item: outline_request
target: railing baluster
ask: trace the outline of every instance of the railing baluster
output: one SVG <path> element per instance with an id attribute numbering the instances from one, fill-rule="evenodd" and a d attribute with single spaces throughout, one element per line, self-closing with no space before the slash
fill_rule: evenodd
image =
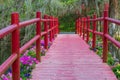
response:
<path id="1" fill-rule="evenodd" d="M 92 49 L 94 49 L 96 45 L 96 33 L 95 35 L 96 27 L 96 21 L 94 21 L 93 22 L 93 34 L 92 45 Z M 94 20 L 96 19 L 96 14 L 94 14 L 93 17 Z"/>
<path id="2" fill-rule="evenodd" d="M 13 64 L 12 65 L 12 80 L 20 80 L 20 55 L 19 51 L 20 47 L 19 36 L 20 36 L 19 27 L 19 14 L 15 12 L 16 13 L 12 13 L 11 18 L 12 22 L 11 20 L 11 24 L 15 24 L 18 25 L 18 28 L 12 32 L 12 54 L 17 54 L 17 58 Z"/>
<path id="3" fill-rule="evenodd" d="M 87 19 L 87 38 L 86 42 L 88 43 L 89 39 L 89 30 L 88 29 L 90 29 L 90 19 L 89 21 L 90 17 L 88 15 Z"/>
<path id="4" fill-rule="evenodd" d="M 105 36 L 107 33 L 108 35 L 108 21 L 104 18 L 107 17 L 108 17 L 108 11 L 105 10 L 104 13 L 104 17 L 103 30 L 103 62 L 107 62 L 107 58 L 108 50 L 108 40 Z"/>
<path id="5" fill-rule="evenodd" d="M 59 32 L 59 21 L 57 17 L 57 32 L 58 30 L 57 34 L 59 34 L 60 30 Z"/>
<path id="6" fill-rule="evenodd" d="M 36 59 L 39 61 L 41 61 L 41 56 L 40 52 L 41 46 L 40 48 L 41 44 L 40 45 L 41 41 L 41 22 L 39 20 L 36 24 L 36 35 L 40 35 L 40 37 L 36 42 Z M 41 18 L 41 13 L 39 12 L 36 13 L 36 18 L 42 19 Z"/>
<path id="7" fill-rule="evenodd" d="M 54 28 L 54 19 L 52 16 L 52 28 Z M 54 41 L 54 29 L 52 31 L 52 38 Z"/>
<path id="8" fill-rule="evenodd" d="M 85 37 L 85 18 L 83 18 L 83 41 Z"/>
<path id="9" fill-rule="evenodd" d="M 47 49 L 48 49 L 48 33 L 46 33 L 44 36 L 44 45 L 45 43 L 44 48 Z M 47 21 L 45 21 L 44 24 L 44 31 L 46 32 L 48 32 L 48 28 Z M 44 19 L 47 19 L 49 17 L 46 15 L 44 15 Z"/>
<path id="10" fill-rule="evenodd" d="M 50 15 L 50 20 L 51 18 L 50 23 L 50 27 L 48 28 L 52 29 L 52 17 Z M 50 34 L 50 40 L 52 43 L 52 38 L 53 32 L 51 29 Z"/>

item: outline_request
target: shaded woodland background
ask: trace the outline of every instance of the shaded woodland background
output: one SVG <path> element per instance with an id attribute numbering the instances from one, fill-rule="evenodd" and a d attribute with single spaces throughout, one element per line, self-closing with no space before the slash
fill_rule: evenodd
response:
<path id="1" fill-rule="evenodd" d="M 35 16 L 36 11 L 41 11 L 43 16 L 44 14 L 53 15 L 57 17 L 58 17 L 61 25 L 60 26 L 60 30 L 63 32 L 71 32 L 75 31 L 75 20 L 79 17 L 87 16 L 88 14 L 92 19 L 92 15 L 94 12 L 96 13 L 98 17 L 102 16 L 104 7 L 105 2 L 106 3 L 110 6 L 109 9 L 109 16 L 116 19 L 120 19 L 120 0 L 0 0 L 0 29 L 1 29 L 9 25 L 10 25 L 11 21 L 11 16 L 10 16 L 12 12 L 19 12 L 20 16 L 20 21 L 22 21 L 34 18 Z M 10 35 L 2 39 L 0 39 L 0 65 L 11 53 L 11 45 L 10 47 L 11 42 Z M 21 38 L 20 36 L 21 41 L 21 45 L 22 45 L 29 40 L 35 35 L 35 25 L 29 25 L 31 26 L 21 29 Z M 113 24 L 109 23 L 109 28 L 110 26 L 109 32 L 111 36 L 116 37 L 114 38 L 120 41 L 120 27 L 118 27 L 118 25 Z M 110 43 L 111 44 L 109 48 L 110 48 L 110 52 L 111 50 L 113 54 L 114 52 L 113 57 L 115 57 L 115 59 L 117 55 L 117 59 L 120 60 L 120 50 Z M 98 23 L 98 30 L 101 30 L 102 26 L 101 28 L 102 24 L 100 23 Z"/>

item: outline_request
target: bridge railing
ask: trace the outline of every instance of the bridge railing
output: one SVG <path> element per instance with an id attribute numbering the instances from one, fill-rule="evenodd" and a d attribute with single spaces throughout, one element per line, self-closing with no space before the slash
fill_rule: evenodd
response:
<path id="1" fill-rule="evenodd" d="M 112 19 L 114 18 L 109 18 L 108 14 L 108 10 L 104 10 L 104 13 L 102 17 L 97 18 L 97 15 L 95 14 L 93 15 L 93 19 L 90 19 L 89 15 L 88 17 L 86 17 L 78 18 L 76 21 L 76 33 L 80 35 L 80 37 L 81 35 L 84 41 L 85 39 L 88 44 L 90 34 L 89 34 L 91 31 L 92 35 L 92 49 L 94 49 L 96 45 L 96 35 L 98 35 L 102 37 L 103 43 L 103 54 L 102 52 L 103 58 L 102 57 L 103 61 L 103 62 L 107 62 L 107 58 L 108 48 L 108 39 L 110 41 L 119 48 L 120 48 L 120 42 L 116 40 L 112 37 L 109 35 L 108 30 L 109 29 L 108 22 L 114 23 L 120 25 L 120 20 Z M 103 23 L 103 31 L 101 32 L 99 32 L 95 29 L 97 28 L 96 24 L 99 20 L 100 21 Z M 92 25 L 92 29 L 90 29 L 90 22 L 94 23 Z"/>
<path id="2" fill-rule="evenodd" d="M 20 80 L 20 54 L 21 54 L 26 50 L 34 43 L 36 42 L 36 59 L 39 61 L 41 61 L 40 50 L 41 52 L 41 47 L 40 43 L 41 41 L 41 37 L 44 36 L 45 48 L 46 49 L 48 49 L 48 38 L 52 43 L 52 40 L 56 37 L 54 37 L 56 33 L 57 35 L 59 31 L 58 28 L 58 18 L 56 18 L 52 16 L 44 15 L 44 17 L 42 20 L 41 16 L 41 12 L 36 12 L 36 18 L 29 20 L 21 22 L 19 22 L 19 14 L 17 12 L 13 12 L 15 13 L 12 13 L 11 18 L 11 25 L 7 26 L 7 27 L 0 30 L 0 39 L 8 35 L 8 34 L 12 34 L 11 40 L 12 44 L 11 43 L 12 49 L 12 53 L 10 57 L 4 62 L 0 65 L 0 77 L 11 65 L 12 67 L 12 80 Z M 20 46 L 20 29 L 26 27 L 31 24 L 33 24 L 36 23 L 36 34 L 31 40 L 26 43 L 21 47 Z M 44 30 L 42 33 L 41 29 L 41 25 L 42 21 L 44 24 Z M 48 36 L 49 34 L 49 38 Z"/>

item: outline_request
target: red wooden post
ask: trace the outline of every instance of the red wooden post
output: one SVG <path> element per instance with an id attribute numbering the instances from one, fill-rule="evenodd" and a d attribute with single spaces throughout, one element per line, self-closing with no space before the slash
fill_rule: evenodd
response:
<path id="1" fill-rule="evenodd" d="M 55 37 L 55 30 L 54 26 L 55 28 L 54 23 L 54 17 L 52 17 L 52 27 L 54 28 L 53 31 L 53 40 Z"/>
<path id="2" fill-rule="evenodd" d="M 78 33 L 80 36 L 80 17 L 78 20 Z"/>
<path id="3" fill-rule="evenodd" d="M 77 35 L 78 33 L 78 18 L 77 20 Z"/>
<path id="4" fill-rule="evenodd" d="M 47 21 L 44 22 L 44 31 L 47 32 L 44 36 L 44 41 L 45 45 L 44 48 L 47 49 L 48 49 L 48 28 Z M 44 15 L 44 18 L 45 20 L 49 17 L 47 15 Z"/>
<path id="5" fill-rule="evenodd" d="M 54 31 L 54 35 L 56 35 L 56 18 L 54 18 L 54 27 L 55 27 Z"/>
<path id="6" fill-rule="evenodd" d="M 77 33 L 77 19 L 76 21 L 76 35 Z"/>
<path id="7" fill-rule="evenodd" d="M 79 34 L 79 19 L 77 19 L 77 34 Z"/>
<path id="8" fill-rule="evenodd" d="M 58 27 L 57 22 L 57 18 L 55 18 L 56 21 L 55 22 L 56 30 L 55 28 L 56 32 L 56 36 L 58 33 Z"/>
<path id="9" fill-rule="evenodd" d="M 40 53 L 41 46 L 40 48 L 41 44 L 40 46 L 41 40 L 41 22 L 39 20 L 36 24 L 36 36 L 39 35 L 40 37 L 36 42 L 36 59 L 39 61 L 41 61 L 41 53 L 40 55 L 41 51 Z M 41 12 L 37 12 L 36 14 L 36 18 L 42 19 L 41 18 Z"/>
<path id="10" fill-rule="evenodd" d="M 84 33 L 84 39 L 86 42 L 86 37 L 87 25 L 87 21 L 86 23 L 87 19 L 88 18 L 85 18 L 85 22 Z"/>
<path id="11" fill-rule="evenodd" d="M 77 19 L 75 22 L 75 34 L 77 34 Z"/>
<path id="12" fill-rule="evenodd" d="M 78 35 L 78 20 L 77 18 L 76 27 L 77 30 L 76 31 Z"/>
<path id="13" fill-rule="evenodd" d="M 81 21 L 79 17 L 79 36 L 81 33 Z"/>
<path id="14" fill-rule="evenodd" d="M 108 35 L 108 21 L 104 18 L 107 17 L 108 17 L 108 11 L 105 10 L 104 13 L 104 17 L 103 30 L 103 62 L 107 62 L 107 58 L 108 50 L 108 40 L 105 36 L 107 33 Z"/>
<path id="15" fill-rule="evenodd" d="M 96 21 L 94 21 L 93 22 L 93 34 L 92 45 L 92 49 L 94 49 L 96 45 L 96 33 L 95 35 L 96 27 Z M 96 14 L 94 14 L 93 17 L 94 20 L 96 19 Z"/>
<path id="16" fill-rule="evenodd" d="M 48 28 L 52 29 L 52 17 L 50 15 L 50 27 Z M 52 43 L 52 34 L 53 36 L 52 32 L 53 32 L 51 29 L 50 34 L 50 40 Z"/>
<path id="17" fill-rule="evenodd" d="M 90 19 L 89 21 L 90 17 L 88 15 L 87 20 L 87 38 L 86 42 L 88 43 L 89 39 L 89 35 L 90 23 Z"/>
<path id="18" fill-rule="evenodd" d="M 85 18 L 83 18 L 83 41 L 85 37 Z"/>
<path id="19" fill-rule="evenodd" d="M 80 34 L 79 34 L 81 37 L 81 18 L 79 21 L 80 23 L 79 27 L 80 29 L 79 28 Z"/>
<path id="20" fill-rule="evenodd" d="M 20 55 L 19 51 L 20 45 L 19 38 L 20 34 L 19 29 L 19 14 L 17 13 L 12 13 L 11 18 L 12 22 L 11 20 L 11 24 L 16 24 L 18 28 L 12 32 L 12 54 L 17 54 L 17 58 L 12 65 L 12 80 L 20 80 Z"/>
<path id="21" fill-rule="evenodd" d="M 57 17 L 57 34 L 59 34 L 59 21 Z"/>
<path id="22" fill-rule="evenodd" d="M 80 28 L 81 32 L 80 36 L 82 36 L 83 31 L 82 33 L 83 30 L 83 26 L 82 17 L 81 20 L 81 30 Z"/>

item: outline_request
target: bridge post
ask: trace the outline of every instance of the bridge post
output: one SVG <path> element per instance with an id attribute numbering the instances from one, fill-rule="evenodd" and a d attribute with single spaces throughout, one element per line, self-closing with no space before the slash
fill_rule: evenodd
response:
<path id="1" fill-rule="evenodd" d="M 87 20 L 87 38 L 86 42 L 88 43 L 89 39 L 89 35 L 90 23 L 90 19 L 89 21 L 90 17 L 88 15 Z"/>
<path id="2" fill-rule="evenodd" d="M 79 20 L 79 36 L 80 34 L 80 23 L 81 25 L 80 21 L 80 17 Z"/>
<path id="3" fill-rule="evenodd" d="M 52 26 L 54 28 L 55 27 L 54 22 L 54 17 L 51 18 L 53 19 Z M 55 37 L 55 29 L 53 29 L 53 36 L 53 40 Z"/>
<path id="4" fill-rule="evenodd" d="M 56 19 L 55 23 L 56 27 L 56 36 L 58 33 L 58 23 L 57 18 L 54 19 Z"/>
<path id="5" fill-rule="evenodd" d="M 79 27 L 79 34 L 81 37 L 81 19 L 79 17 L 79 24 L 80 22 Z"/>
<path id="6" fill-rule="evenodd" d="M 41 51 L 40 53 L 41 46 L 40 42 L 41 43 L 41 20 L 40 22 L 41 19 L 41 12 L 36 12 L 36 18 L 39 18 L 40 19 L 36 24 L 36 36 L 39 35 L 40 37 L 37 41 L 36 39 L 36 59 L 39 61 L 41 61 L 41 53 L 40 55 Z"/>
<path id="7" fill-rule="evenodd" d="M 79 19 L 78 17 L 77 24 L 77 33 L 79 36 Z"/>
<path id="8" fill-rule="evenodd" d="M 93 34 L 92 45 L 92 49 L 95 49 L 96 43 L 96 33 L 95 35 L 96 27 L 96 21 L 93 21 Z M 94 12 L 93 19 L 95 20 L 97 16 L 96 15 Z"/>
<path id="9" fill-rule="evenodd" d="M 106 9 L 104 12 L 104 16 L 102 17 L 104 17 L 103 30 L 103 62 L 107 62 L 107 58 L 108 50 L 108 40 L 105 36 L 107 33 L 108 35 L 108 21 L 104 18 L 108 17 L 108 11 Z"/>
<path id="10" fill-rule="evenodd" d="M 46 15 L 44 15 L 45 22 L 44 23 L 44 30 L 46 33 L 44 36 L 44 44 L 45 44 L 44 48 L 47 49 L 48 49 L 48 26 L 47 22 L 49 21 L 45 20 L 49 17 Z"/>
<path id="11" fill-rule="evenodd" d="M 75 34 L 77 34 L 77 19 L 75 22 Z"/>
<path id="12" fill-rule="evenodd" d="M 83 32 L 83 21 L 82 23 L 83 18 L 81 18 L 81 32 L 80 36 L 82 36 Z"/>
<path id="13" fill-rule="evenodd" d="M 59 24 L 59 19 L 57 17 L 57 22 L 58 28 L 57 26 L 58 30 L 58 35 L 60 33 Z"/>
<path id="14" fill-rule="evenodd" d="M 18 28 L 12 32 L 12 54 L 16 54 L 17 56 L 17 58 L 12 65 L 12 80 L 20 80 L 20 55 L 19 51 L 20 47 L 19 36 L 20 36 L 19 27 L 19 14 L 15 12 L 16 13 L 12 13 L 11 18 L 11 24 L 16 24 Z"/>
<path id="15" fill-rule="evenodd" d="M 48 28 L 52 29 L 52 17 L 50 15 L 50 27 Z M 50 40 L 52 43 L 52 38 L 53 32 L 51 29 L 50 34 Z"/>
<path id="16" fill-rule="evenodd" d="M 85 18 L 83 18 L 83 41 L 85 37 Z"/>
<path id="17" fill-rule="evenodd" d="M 56 20 L 54 16 L 54 28 L 55 26 L 54 31 L 54 37 L 56 34 Z"/>
<path id="18" fill-rule="evenodd" d="M 78 18 L 76 21 L 76 34 L 78 34 Z"/>

